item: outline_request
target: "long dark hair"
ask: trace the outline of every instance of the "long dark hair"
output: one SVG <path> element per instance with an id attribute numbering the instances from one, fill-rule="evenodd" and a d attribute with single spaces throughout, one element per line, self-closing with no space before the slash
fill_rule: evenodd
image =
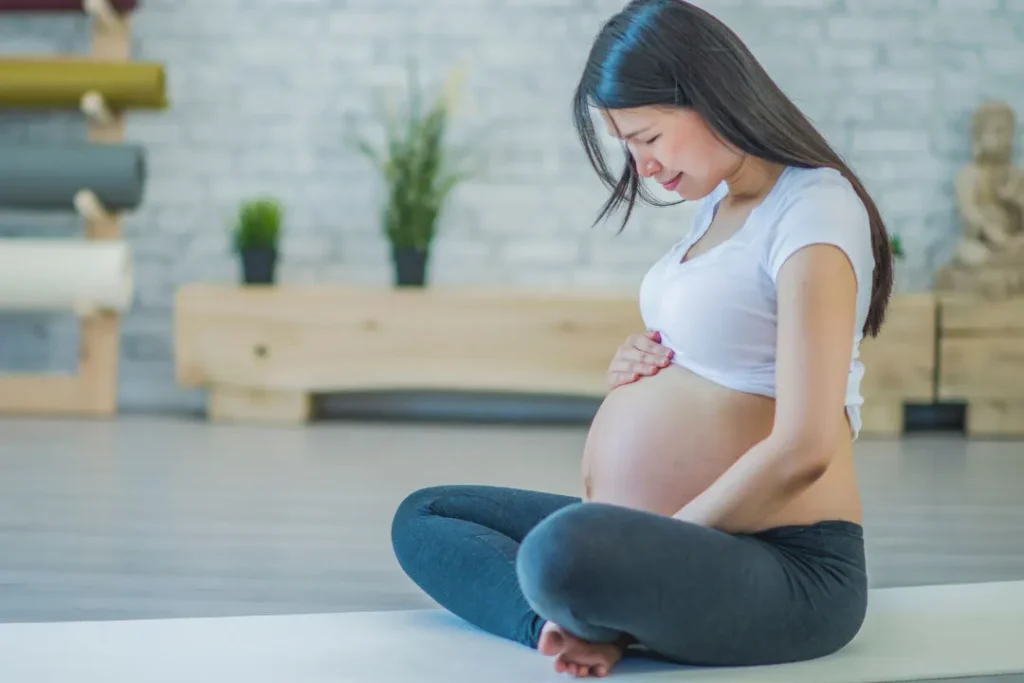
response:
<path id="1" fill-rule="evenodd" d="M 591 164 L 612 193 L 598 215 L 597 222 L 625 204 L 624 228 L 638 197 L 650 205 L 665 206 L 646 189 L 627 148 L 625 167 L 617 179 L 608 171 L 590 113 L 591 105 L 606 110 L 651 106 L 684 107 L 696 111 L 719 137 L 746 154 L 782 165 L 805 168 L 832 167 L 841 173 L 854 187 L 870 217 L 871 238 L 875 265 L 870 307 L 864 328 L 865 336 L 878 336 L 893 288 L 893 271 L 889 237 L 879 210 L 858 178 L 762 67 L 738 36 L 710 13 L 683 0 L 633 0 L 603 26 L 594 43 L 573 100 L 573 120 Z"/>

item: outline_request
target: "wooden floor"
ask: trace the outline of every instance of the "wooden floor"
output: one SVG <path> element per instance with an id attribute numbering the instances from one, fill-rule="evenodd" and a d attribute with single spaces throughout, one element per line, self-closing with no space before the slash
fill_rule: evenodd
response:
<path id="1" fill-rule="evenodd" d="M 388 533 L 391 512 L 408 491 L 435 483 L 492 483 L 576 494 L 583 427 L 456 426 L 407 423 L 332 423 L 297 430 L 208 425 L 189 420 L 136 418 L 110 422 L 0 419 L 0 622 L 324 612 L 433 606 L 400 572 L 389 548 Z M 1024 579 L 1024 448 L 1020 442 L 967 442 L 957 437 L 915 437 L 896 442 L 862 440 L 857 445 L 858 468 L 862 479 L 872 585 L 881 586 Z"/>

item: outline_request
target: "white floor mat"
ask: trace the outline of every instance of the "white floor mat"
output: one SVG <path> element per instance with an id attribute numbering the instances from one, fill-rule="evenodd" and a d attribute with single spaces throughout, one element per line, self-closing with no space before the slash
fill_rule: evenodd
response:
<path id="1" fill-rule="evenodd" d="M 229 618 L 23 624 L 0 624 L 0 681 L 7 683 L 523 683 L 572 680 L 553 672 L 549 660 L 526 648 L 482 633 L 439 610 Z M 606 680 L 624 683 L 695 683 L 726 681 L 758 683 L 874 683 L 1024 672 L 1024 583 L 1014 582 L 888 589 L 872 591 L 870 614 L 858 638 L 845 651 L 820 660 L 776 667 L 720 670 L 685 668 L 647 660 L 625 660 Z"/>

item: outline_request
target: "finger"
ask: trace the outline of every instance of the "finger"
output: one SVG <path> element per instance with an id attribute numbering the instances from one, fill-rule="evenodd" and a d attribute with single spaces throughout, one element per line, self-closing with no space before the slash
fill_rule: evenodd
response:
<path id="1" fill-rule="evenodd" d="M 664 357 L 669 358 L 672 356 L 672 350 L 658 342 L 653 341 L 645 337 L 640 337 L 634 344 L 634 349 L 640 352 L 651 356 L 660 358 Z"/>
<path id="2" fill-rule="evenodd" d="M 635 350 L 632 354 L 625 354 L 625 357 L 629 358 L 638 364 L 665 367 L 670 362 L 672 355 L 670 350 L 664 348 L 655 352 L 639 350 Z"/>
<path id="3" fill-rule="evenodd" d="M 660 342 L 660 335 L 657 341 L 653 340 L 647 336 L 635 335 L 626 341 L 626 348 L 618 350 L 620 354 L 633 353 L 640 352 L 656 356 L 662 356 L 671 354 L 671 350 Z"/>
<path id="4" fill-rule="evenodd" d="M 640 374 L 636 372 L 630 367 L 627 367 L 619 371 L 613 371 L 610 375 L 612 383 L 627 383 L 636 381 L 640 378 Z"/>
<path id="5" fill-rule="evenodd" d="M 614 356 L 609 365 L 609 370 L 614 371 L 632 371 L 631 369 L 637 365 L 661 365 L 663 368 L 669 359 L 667 352 L 659 354 L 646 351 L 642 351 L 634 347 L 620 352 Z"/>
<path id="6" fill-rule="evenodd" d="M 615 375 L 609 377 L 608 382 L 609 389 L 614 389 L 620 386 L 637 381 L 640 378 L 633 375 L 624 374 L 620 373 L 616 373 Z"/>
<path id="7" fill-rule="evenodd" d="M 631 375 L 636 373 L 638 367 L 651 364 L 640 363 L 639 361 L 624 357 L 616 358 L 610 365 L 608 371 L 610 375 L 626 374 Z"/>
<path id="8" fill-rule="evenodd" d="M 646 361 L 623 359 L 615 363 L 609 368 L 609 372 L 613 374 L 622 374 L 648 376 L 655 373 L 662 368 L 667 366 L 668 361 L 661 361 L 653 359 Z"/>
<path id="9" fill-rule="evenodd" d="M 643 376 L 650 376 L 656 373 L 661 369 L 660 364 L 656 365 L 647 363 L 634 363 L 629 367 L 633 374 Z"/>

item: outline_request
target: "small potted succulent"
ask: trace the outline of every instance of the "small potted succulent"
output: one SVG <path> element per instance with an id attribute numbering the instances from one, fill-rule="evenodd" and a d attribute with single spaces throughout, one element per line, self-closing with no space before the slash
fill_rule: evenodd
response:
<path id="1" fill-rule="evenodd" d="M 243 283 L 251 285 L 260 285 L 273 284 L 276 278 L 276 268 L 278 260 L 282 213 L 281 205 L 274 199 L 266 196 L 244 200 L 240 206 L 234 231 L 234 249 L 240 258 Z"/>

